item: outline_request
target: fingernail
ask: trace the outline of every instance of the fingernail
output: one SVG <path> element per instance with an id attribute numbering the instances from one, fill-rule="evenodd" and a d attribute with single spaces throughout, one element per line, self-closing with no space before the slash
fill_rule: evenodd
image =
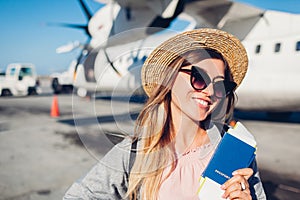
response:
<path id="1" fill-rule="evenodd" d="M 233 173 L 232 171 L 232 175 L 237 175 L 238 174 L 237 171 L 234 171 Z"/>
<path id="2" fill-rule="evenodd" d="M 225 185 L 223 185 L 225 184 L 221 185 L 221 189 L 225 190 L 223 189 L 225 189 Z"/>

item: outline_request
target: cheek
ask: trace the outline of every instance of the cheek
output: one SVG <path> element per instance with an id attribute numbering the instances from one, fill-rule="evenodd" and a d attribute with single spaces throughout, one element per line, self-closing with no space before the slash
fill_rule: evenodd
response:
<path id="1" fill-rule="evenodd" d="M 218 100 L 214 102 L 210 107 L 210 111 L 212 112 L 216 111 L 216 109 L 218 106 L 220 102 L 220 100 Z"/>
<path id="2" fill-rule="evenodd" d="M 184 92 L 183 91 L 177 92 L 172 91 L 172 100 L 171 100 L 173 104 L 181 110 L 185 108 L 187 105 L 188 104 L 186 96 L 188 95 Z"/>
<path id="3" fill-rule="evenodd" d="M 221 101 L 222 100 L 218 100 L 213 104 L 212 109 L 212 114 L 213 118 L 215 116 L 217 116 L 218 119 L 220 116 L 224 116 L 226 113 L 227 106 L 227 102 Z"/>
<path id="4" fill-rule="evenodd" d="M 179 112 L 179 113 L 186 109 L 189 105 L 188 98 L 190 90 L 188 81 L 183 78 L 185 77 L 178 76 L 176 79 L 172 88 L 171 94 L 172 96 L 172 103 L 175 107 L 174 106 L 173 111 Z"/>
<path id="5" fill-rule="evenodd" d="M 178 76 L 177 77 L 172 88 L 172 96 L 174 97 L 174 101 L 178 101 L 176 102 L 182 101 L 187 98 L 188 93 L 191 92 L 191 88 L 192 89 L 190 85 L 189 79 L 183 78 L 185 77 Z"/>

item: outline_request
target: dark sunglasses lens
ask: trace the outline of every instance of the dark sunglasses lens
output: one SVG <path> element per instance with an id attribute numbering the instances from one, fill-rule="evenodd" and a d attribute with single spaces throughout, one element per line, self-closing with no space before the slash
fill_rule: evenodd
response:
<path id="1" fill-rule="evenodd" d="M 222 98 L 226 96 L 226 91 L 224 83 L 224 81 L 219 81 L 215 83 L 214 86 L 214 95 L 218 98 Z"/>
<path id="2" fill-rule="evenodd" d="M 192 77 L 192 84 L 194 88 L 198 90 L 202 90 L 202 89 L 206 88 L 206 84 L 202 77 Z"/>
<path id="3" fill-rule="evenodd" d="M 202 72 L 197 69 L 194 67 L 192 68 L 191 79 L 191 83 L 194 89 L 198 90 L 202 90 L 206 88 L 207 86 L 206 82 L 204 78 L 204 76 L 203 78 L 205 72 Z"/>
<path id="4" fill-rule="evenodd" d="M 219 81 L 215 83 L 214 84 L 214 95 L 218 98 L 222 98 L 226 97 L 229 93 L 233 91 L 236 86 L 236 83 L 229 81 Z"/>

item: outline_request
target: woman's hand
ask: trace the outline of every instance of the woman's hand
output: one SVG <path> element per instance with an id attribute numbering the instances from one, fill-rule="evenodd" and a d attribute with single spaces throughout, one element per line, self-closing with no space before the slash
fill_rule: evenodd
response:
<path id="1" fill-rule="evenodd" d="M 244 169 L 240 169 L 233 172 L 233 177 L 224 183 L 221 187 L 225 191 L 222 197 L 226 199 L 228 198 L 229 199 L 246 200 L 250 200 L 252 199 L 249 188 L 248 180 L 251 175 L 252 177 L 253 171 L 251 168 L 242 168 Z"/>

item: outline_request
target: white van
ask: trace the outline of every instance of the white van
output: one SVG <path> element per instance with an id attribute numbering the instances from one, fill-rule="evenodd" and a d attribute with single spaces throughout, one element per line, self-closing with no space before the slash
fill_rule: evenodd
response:
<path id="1" fill-rule="evenodd" d="M 5 75 L 0 79 L 0 92 L 1 96 L 18 96 L 33 95 L 37 94 L 41 92 L 41 90 L 39 87 L 39 82 L 37 78 L 37 76 L 34 65 L 30 63 L 14 63 L 8 65 Z"/>

